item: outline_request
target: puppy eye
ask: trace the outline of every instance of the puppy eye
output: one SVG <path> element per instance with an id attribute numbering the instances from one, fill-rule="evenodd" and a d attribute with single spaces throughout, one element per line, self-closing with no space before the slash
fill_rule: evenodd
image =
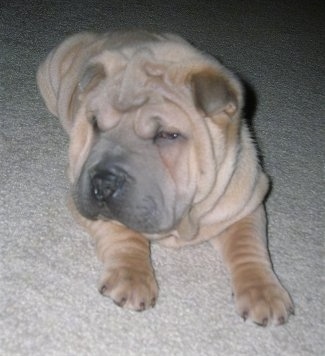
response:
<path id="1" fill-rule="evenodd" d="M 99 131 L 98 123 L 97 118 L 95 115 L 92 115 L 89 120 L 90 123 L 94 129 L 94 130 Z"/>
<path id="2" fill-rule="evenodd" d="M 171 132 L 162 131 L 158 132 L 154 138 L 154 141 L 159 140 L 168 140 L 170 141 L 175 140 L 181 136 L 180 133 L 176 132 Z"/>

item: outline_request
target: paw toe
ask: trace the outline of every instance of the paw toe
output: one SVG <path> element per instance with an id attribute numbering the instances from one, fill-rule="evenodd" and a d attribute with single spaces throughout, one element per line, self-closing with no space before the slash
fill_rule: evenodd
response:
<path id="1" fill-rule="evenodd" d="M 237 309 L 239 314 L 245 322 L 248 318 L 249 319 L 259 326 L 265 327 L 272 324 L 277 325 L 282 325 L 287 322 L 290 315 L 294 313 L 292 302 L 287 292 L 279 285 L 272 285 L 268 286 L 250 288 L 235 295 Z"/>
<path id="2" fill-rule="evenodd" d="M 117 306 L 131 310 L 140 311 L 138 312 L 145 310 L 154 306 L 155 304 L 158 293 L 158 288 L 153 274 L 149 273 L 148 274 L 138 273 L 133 270 L 118 269 L 113 271 L 106 271 L 99 288 L 100 293 L 105 296 L 110 297 Z"/>

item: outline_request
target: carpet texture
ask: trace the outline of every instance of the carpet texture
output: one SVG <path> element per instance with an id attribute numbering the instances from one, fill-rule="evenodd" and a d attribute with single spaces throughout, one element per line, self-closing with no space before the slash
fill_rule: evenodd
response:
<path id="1" fill-rule="evenodd" d="M 324 113 L 324 30 L 325 6 L 323 1 L 257 1 L 136 1 L 74 0 L 66 1 L 28 0 L 0 0 L 0 7 L 0 311 L 0 355 L 7 355 L 222 355 L 324 355 L 324 309 L 324 142 L 325 138 Z M 52 47 L 68 35 L 83 30 L 103 31 L 125 28 L 139 27 L 179 33 L 203 50 L 215 55 L 236 72 L 250 85 L 247 115 L 255 130 L 264 165 L 273 182 L 273 188 L 267 202 L 269 222 L 269 247 L 275 270 L 295 302 L 296 314 L 286 326 L 266 329 L 244 322 L 236 315 L 232 301 L 228 276 L 216 252 L 207 244 L 186 248 L 176 251 L 153 245 L 152 256 L 160 288 L 160 297 L 155 308 L 143 313 L 124 311 L 99 294 L 96 285 L 102 267 L 95 257 L 93 242 L 73 221 L 66 206 L 68 184 L 65 174 L 67 155 L 67 138 L 58 121 L 46 109 L 36 88 L 35 73 L 38 65 Z"/>

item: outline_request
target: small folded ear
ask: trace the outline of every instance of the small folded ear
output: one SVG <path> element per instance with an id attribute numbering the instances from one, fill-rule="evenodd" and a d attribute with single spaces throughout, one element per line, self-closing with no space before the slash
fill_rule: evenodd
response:
<path id="1" fill-rule="evenodd" d="M 87 93 L 97 86 L 101 80 L 105 79 L 106 75 L 105 69 L 103 65 L 99 63 L 94 63 L 96 64 L 90 64 L 85 70 L 78 85 L 78 89 L 80 93 L 81 94 L 85 94 Z"/>
<path id="2" fill-rule="evenodd" d="M 80 72 L 91 55 L 89 49 L 91 44 L 97 39 L 97 35 L 90 33 L 81 33 L 70 37 L 63 41 L 59 46 L 52 50 L 43 63 L 39 67 L 37 73 L 37 82 L 39 89 L 47 107 L 52 114 L 59 117 L 65 129 L 69 130 L 71 118 L 69 117 L 71 100 L 80 79 Z"/>
<path id="3" fill-rule="evenodd" d="M 73 118 L 84 96 L 98 85 L 100 81 L 104 79 L 106 75 L 103 65 L 99 64 L 90 64 L 86 69 L 81 71 L 81 77 L 76 84 L 72 93 L 69 101 L 65 103 L 64 107 L 66 120 L 63 122 L 65 127 L 68 132 L 72 123 Z M 65 100 L 65 98 L 62 99 Z"/>
<path id="4" fill-rule="evenodd" d="M 196 106 L 206 114 L 207 116 L 212 118 L 223 112 L 232 117 L 242 109 L 242 90 L 239 81 L 229 72 L 225 69 L 219 70 L 209 69 L 193 74 L 191 80 L 194 98 Z"/>

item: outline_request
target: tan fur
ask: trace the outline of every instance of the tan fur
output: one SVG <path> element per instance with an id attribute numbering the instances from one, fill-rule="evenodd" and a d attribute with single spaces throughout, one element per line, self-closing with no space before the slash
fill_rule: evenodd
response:
<path id="1" fill-rule="evenodd" d="M 160 35 L 143 32 L 133 33 L 111 33 L 100 35 L 85 33 L 70 37 L 50 53 L 38 70 L 37 79 L 40 90 L 49 110 L 60 119 L 70 138 L 69 163 L 69 176 L 72 186 L 77 181 L 94 142 L 94 134 L 91 118 L 95 110 L 101 130 L 108 132 L 122 122 L 134 122 L 133 126 L 124 127 L 121 132 L 132 131 L 132 137 L 148 139 L 155 124 L 151 119 L 156 107 L 166 119 L 168 127 L 186 132 L 188 140 L 161 149 L 159 156 L 174 188 L 166 193 L 171 203 L 184 214 L 170 231 L 155 233 L 141 233 L 134 231 L 117 221 L 89 220 L 80 215 L 71 201 L 71 207 L 77 219 L 95 239 L 99 258 L 104 263 L 105 271 L 100 284 L 100 291 L 114 300 L 118 305 L 135 310 L 143 310 L 155 304 L 158 290 L 150 260 L 150 241 L 156 240 L 169 247 L 177 247 L 209 240 L 220 252 L 230 272 L 237 310 L 244 319 L 248 318 L 261 325 L 285 323 L 293 309 L 290 297 L 280 284 L 272 270 L 266 246 L 265 217 L 263 202 L 268 189 L 268 179 L 259 166 L 254 145 L 244 122 L 240 121 L 243 98 L 241 86 L 236 77 L 214 59 L 196 50 L 180 37 L 169 34 Z"/>

